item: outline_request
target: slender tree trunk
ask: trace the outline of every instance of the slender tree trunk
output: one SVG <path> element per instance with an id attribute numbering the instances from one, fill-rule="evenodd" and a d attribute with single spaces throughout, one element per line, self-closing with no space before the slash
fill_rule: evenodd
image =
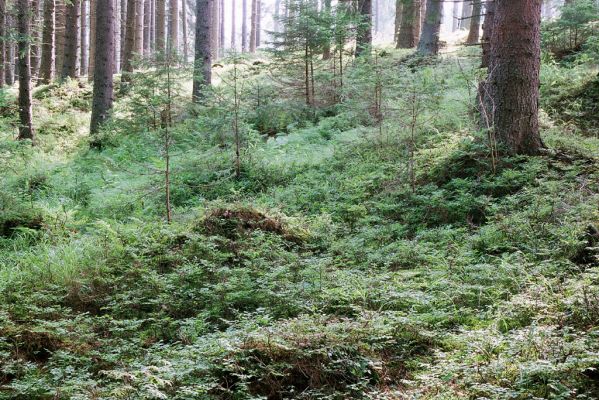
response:
<path id="1" fill-rule="evenodd" d="M 123 69 L 121 80 L 125 83 L 130 82 L 131 78 L 130 74 L 133 72 L 133 57 L 135 49 L 135 14 L 136 2 L 139 0 L 128 0 L 127 7 L 126 25 L 124 49 L 122 63 L 123 61 L 122 71 Z"/>
<path id="2" fill-rule="evenodd" d="M 462 11 L 461 18 L 459 22 L 459 27 L 460 29 L 464 29 L 470 26 L 470 22 L 471 18 L 473 15 L 473 1 L 475 0 L 465 0 L 463 3 L 462 7 Z"/>
<path id="3" fill-rule="evenodd" d="M 170 15 L 171 19 L 170 28 L 170 35 L 169 39 L 170 41 L 170 51 L 176 53 L 178 52 L 179 48 L 179 0 L 170 0 Z"/>
<path id="4" fill-rule="evenodd" d="M 225 7 L 224 0 L 219 0 L 219 50 L 222 56 L 224 54 L 225 42 Z"/>
<path id="5" fill-rule="evenodd" d="M 96 36 L 96 14 L 97 2 L 103 0 L 90 0 L 90 19 L 89 23 L 90 27 L 89 53 L 88 75 L 88 81 L 93 82 L 95 63 L 94 63 L 96 47 L 96 42 L 95 44 Z"/>
<path id="6" fill-rule="evenodd" d="M 114 34 L 115 4 L 113 0 L 98 0 L 95 16 L 96 16 L 96 48 L 95 57 L 93 61 L 95 65 L 94 71 L 94 85 L 92 105 L 92 111 L 90 127 L 90 133 L 93 135 L 97 134 L 100 127 L 107 119 L 112 108 L 113 90 L 114 52 L 114 45 L 115 41 Z"/>
<path id="7" fill-rule="evenodd" d="M 121 69 L 123 68 L 122 65 L 124 63 L 126 42 L 127 36 L 126 34 L 128 17 L 127 18 L 128 8 L 128 0 L 121 0 L 121 14 L 120 18 L 121 30 Z"/>
<path id="8" fill-rule="evenodd" d="M 459 16 L 460 18 L 459 11 L 459 3 L 460 2 L 457 1 L 453 2 L 452 15 L 452 32 L 455 32 L 459 27 Z"/>
<path id="9" fill-rule="evenodd" d="M 165 43 L 166 33 L 166 4 L 165 0 L 156 0 L 156 51 L 159 53 L 164 54 L 166 49 Z"/>
<path id="10" fill-rule="evenodd" d="M 114 47 L 113 51 L 114 57 L 114 74 L 119 73 L 121 69 L 121 42 L 122 44 L 121 36 L 123 35 L 122 30 L 121 17 L 120 19 L 121 11 L 120 13 L 121 0 L 113 0 L 114 14 Z M 94 64 L 94 59 L 90 58 L 90 64 Z"/>
<path id="11" fill-rule="evenodd" d="M 491 0 L 485 4 L 485 16 L 483 25 L 482 46 L 482 62 L 481 67 L 486 69 L 489 65 L 490 61 L 490 57 L 491 37 L 493 36 L 495 13 L 495 9 L 496 5 L 495 0 Z"/>
<path id="12" fill-rule="evenodd" d="M 150 54 L 150 27 L 151 7 L 150 0 L 144 0 L 144 4 L 143 9 L 144 9 L 143 18 L 143 55 L 147 58 Z"/>
<path id="13" fill-rule="evenodd" d="M 514 154 L 525 154 L 534 155 L 539 153 L 543 147 L 539 132 L 538 113 L 540 77 L 540 36 L 541 0 L 496 0 L 495 16 L 493 33 L 491 37 L 491 60 L 489 68 L 488 88 L 492 103 L 493 129 L 497 141 L 506 147 L 507 151 Z"/>
<path id="14" fill-rule="evenodd" d="M 469 34 L 466 43 L 471 45 L 475 44 L 479 42 L 480 30 L 480 25 L 482 9 L 482 4 L 481 0 L 474 0 L 472 10 L 472 15 L 470 19 Z"/>
<path id="15" fill-rule="evenodd" d="M 38 77 L 41 58 L 41 31 L 40 0 L 31 0 L 31 36 L 32 34 L 31 41 L 31 61 L 30 59 L 31 67 L 30 65 L 31 70 L 32 80 L 34 80 Z"/>
<path id="16" fill-rule="evenodd" d="M 82 76 L 87 75 L 88 71 L 88 13 L 87 0 L 81 0 L 81 26 L 80 47 L 81 51 L 80 58 L 80 72 Z"/>
<path id="17" fill-rule="evenodd" d="M 19 68 L 19 96 L 18 100 L 19 106 L 19 120 L 20 120 L 18 140 L 30 139 L 35 145 L 35 135 L 32 123 L 32 105 L 31 82 L 30 59 L 30 41 L 31 41 L 29 0 L 17 0 L 17 30 L 19 34 L 18 42 Z"/>
<path id="18" fill-rule="evenodd" d="M 402 6 L 403 4 L 402 0 L 395 0 L 395 5 L 394 36 L 394 42 L 398 46 L 400 27 L 401 27 L 402 11 Z"/>
<path id="19" fill-rule="evenodd" d="M 256 42 L 255 47 L 259 48 L 261 44 L 261 31 L 262 31 L 261 27 L 262 23 L 262 1 L 260 0 L 256 0 Z"/>
<path id="20" fill-rule="evenodd" d="M 256 19 L 257 5 L 257 0 L 251 0 L 251 17 L 250 30 L 249 49 L 250 53 L 255 53 L 256 47 L 256 31 L 257 23 Z"/>
<path id="21" fill-rule="evenodd" d="M 197 0 L 196 9 L 195 53 L 194 70 L 193 95 L 193 101 L 197 103 L 202 101 L 205 98 L 204 87 L 211 85 L 211 57 L 212 53 L 211 48 L 212 40 L 211 36 L 212 32 L 212 2 L 217 0 Z"/>
<path id="22" fill-rule="evenodd" d="M 281 0 L 275 0 L 274 7 L 274 12 L 273 16 L 274 22 L 274 32 L 279 34 L 280 30 L 280 14 Z M 325 4 L 325 10 L 326 8 L 326 4 L 327 0 L 324 0 Z"/>
<path id="23" fill-rule="evenodd" d="M 185 64 L 189 63 L 188 62 L 188 55 L 189 51 L 188 46 L 188 35 L 187 12 L 187 0 L 182 0 L 181 15 L 182 23 L 183 45 L 183 55 Z"/>
<path id="24" fill-rule="evenodd" d="M 372 45 L 372 0 L 358 0 L 358 12 L 361 18 L 361 22 L 356 35 L 356 56 L 359 56 L 363 54 L 369 54 L 369 50 Z"/>
<path id="25" fill-rule="evenodd" d="M 80 0 L 72 0 L 65 8 L 66 12 L 64 44 L 64 58 L 61 79 L 72 78 L 76 78 L 78 74 L 79 45 L 80 41 L 78 34 L 80 21 L 80 10 L 81 12 Z"/>
<path id="26" fill-rule="evenodd" d="M 51 82 L 54 76 L 55 48 L 54 44 L 55 44 L 54 34 L 55 30 L 55 0 L 44 0 L 44 20 L 42 40 L 42 55 L 40 69 L 39 80 L 38 82 L 42 84 L 47 84 Z"/>
<path id="27" fill-rule="evenodd" d="M 135 27 L 134 48 L 134 52 L 139 56 L 143 56 L 144 48 L 144 0 L 136 0 L 135 5 Z"/>
<path id="28" fill-rule="evenodd" d="M 0 0 L 0 89 L 5 85 L 5 64 L 6 38 L 5 40 L 6 32 L 6 0 Z"/>
<path id="29" fill-rule="evenodd" d="M 415 37 L 414 33 L 415 29 L 416 4 L 415 0 L 401 0 L 402 4 L 401 11 L 402 11 L 400 28 L 398 35 L 397 48 L 412 48 L 416 46 Z"/>
<path id="30" fill-rule="evenodd" d="M 234 51 L 236 48 L 236 0 L 232 0 L 231 19 L 231 47 Z M 276 0 L 279 1 L 281 0 Z"/>
<path id="31" fill-rule="evenodd" d="M 7 4 L 7 8 L 5 16 L 6 20 L 5 24 L 6 36 L 9 37 L 5 42 L 5 80 L 7 85 L 13 85 L 15 82 L 15 63 L 16 45 L 13 40 L 10 39 L 10 35 L 14 33 L 15 27 L 15 16 L 13 13 L 14 9 Z"/>
<path id="32" fill-rule="evenodd" d="M 426 13 L 421 37 L 418 46 L 418 53 L 427 56 L 437 55 L 439 51 L 439 41 L 442 17 L 443 7 L 442 0 L 427 0 Z"/>
<path id="33" fill-rule="evenodd" d="M 415 0 L 414 3 L 414 27 L 413 34 L 415 47 L 418 43 L 420 38 L 422 26 L 422 19 L 421 15 L 422 9 L 422 2 L 424 2 L 427 0 Z"/>
<path id="34" fill-rule="evenodd" d="M 60 77 L 62 73 L 64 61 L 65 39 L 66 8 L 65 4 L 65 0 L 56 0 L 55 19 L 55 68 L 56 78 Z"/>
<path id="35" fill-rule="evenodd" d="M 323 60 L 329 60 L 331 57 L 331 48 L 330 41 L 328 40 L 324 43 L 323 48 Z M 330 14 L 331 10 L 331 0 L 324 0 L 324 11 L 327 15 Z"/>
<path id="36" fill-rule="evenodd" d="M 156 49 L 156 0 L 150 0 L 150 53 L 154 53 Z"/>
<path id="37" fill-rule="evenodd" d="M 243 53 L 247 52 L 248 47 L 247 44 L 247 38 L 248 34 L 247 29 L 247 1 L 249 0 L 242 0 L 242 33 L 241 31 L 242 38 L 241 36 L 242 51 Z"/>

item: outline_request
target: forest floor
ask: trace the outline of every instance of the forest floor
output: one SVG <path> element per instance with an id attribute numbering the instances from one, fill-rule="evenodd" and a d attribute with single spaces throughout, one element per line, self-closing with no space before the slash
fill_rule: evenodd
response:
<path id="1" fill-rule="evenodd" d="M 380 61 L 384 76 L 357 64 L 348 73 L 343 104 L 309 119 L 297 112 L 297 102 L 279 95 L 277 85 L 265 83 L 269 73 L 254 72 L 246 88 L 241 178 L 235 179 L 228 108 L 220 103 L 190 111 L 187 95 L 177 99 L 171 154 L 173 223 L 164 222 L 164 151 L 140 95 L 118 96 L 114 124 L 106 130 L 101 151 L 89 149 L 88 129 L 91 88 L 83 81 L 40 87 L 34 93 L 34 116 L 40 144 L 34 148 L 13 140 L 16 112 L 13 92 L 3 92 L 0 105 L 0 399 L 477 399 L 599 399 L 599 139 L 593 125 L 583 125 L 573 96 L 591 85 L 597 68 L 582 64 L 567 69 L 555 64 L 543 65 L 542 137 L 549 150 L 543 157 L 491 157 L 484 132 L 479 132 L 473 107 L 478 72 L 474 49 L 462 49 L 427 65 L 410 65 L 403 52 L 388 49 Z M 383 118 L 377 125 L 364 118 L 371 110 L 372 75 L 385 82 Z"/>

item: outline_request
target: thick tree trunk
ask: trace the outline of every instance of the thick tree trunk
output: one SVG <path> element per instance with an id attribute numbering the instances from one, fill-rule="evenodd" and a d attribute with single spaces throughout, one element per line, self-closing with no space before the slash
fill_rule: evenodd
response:
<path id="1" fill-rule="evenodd" d="M 112 107 L 113 95 L 114 45 L 114 29 L 115 9 L 113 0 L 99 0 L 97 4 L 95 16 L 96 16 L 96 48 L 95 57 L 93 61 L 95 65 L 94 71 L 94 85 L 92 105 L 92 111 L 90 127 L 90 134 L 95 135 L 101 126 L 109 116 L 110 111 Z"/>
<path id="2" fill-rule="evenodd" d="M 39 73 L 40 64 L 41 58 L 41 33 L 42 29 L 40 10 L 40 0 L 31 0 L 31 36 L 32 34 L 31 41 L 31 61 L 30 59 L 31 67 L 30 65 L 31 70 L 32 80 L 34 80 L 38 77 Z"/>
<path id="3" fill-rule="evenodd" d="M 120 11 L 121 1 L 119 0 L 113 0 L 114 14 L 114 48 L 113 52 L 114 56 L 114 74 L 119 73 L 121 69 L 121 42 L 122 44 L 121 36 L 123 35 L 122 31 L 122 27 L 120 15 L 121 15 Z M 94 59 L 90 58 L 90 64 L 94 64 Z"/>
<path id="4" fill-rule="evenodd" d="M 165 43 L 166 43 L 166 0 L 156 0 L 156 51 L 159 53 L 164 54 L 166 49 Z"/>
<path id="5" fill-rule="evenodd" d="M 143 55 L 147 58 L 150 54 L 150 49 L 151 45 L 150 38 L 150 26 L 151 8 L 151 4 L 150 0 L 144 0 L 144 4 L 143 9 L 144 9 L 143 18 Z"/>
<path id="6" fill-rule="evenodd" d="M 219 17 L 218 19 L 219 13 L 218 11 L 219 7 L 219 0 L 213 0 L 211 8 L 211 43 L 212 55 L 213 59 L 219 59 Z"/>
<path id="7" fill-rule="evenodd" d="M 65 10 L 66 12 L 65 28 L 64 43 L 64 58 L 61 79 L 72 78 L 76 78 L 78 74 L 79 45 L 80 41 L 78 34 L 78 29 L 80 21 L 80 10 L 81 12 L 80 0 L 71 0 L 66 6 Z"/>
<path id="8" fill-rule="evenodd" d="M 462 9 L 461 17 L 459 23 L 459 28 L 461 29 L 465 29 L 469 27 L 470 25 L 470 20 L 473 15 L 473 1 L 475 0 L 467 0 L 463 2 Z"/>
<path id="9" fill-rule="evenodd" d="M 401 24 L 402 10 L 402 0 L 395 0 L 395 9 L 394 30 L 394 43 L 398 43 Z"/>
<path id="10" fill-rule="evenodd" d="M 18 140 L 30 139 L 35 145 L 35 135 L 32 123 L 32 105 L 31 82 L 30 59 L 30 41 L 31 41 L 29 0 L 17 0 L 17 30 L 19 34 L 18 42 L 19 68 L 19 96 L 18 100 L 19 106 L 19 120 L 20 120 Z"/>
<path id="11" fill-rule="evenodd" d="M 358 0 L 358 12 L 361 18 L 360 19 L 361 22 L 358 28 L 356 36 L 356 56 L 360 56 L 363 54 L 369 54 L 369 50 L 372 45 L 372 0 Z"/>
<path id="12" fill-rule="evenodd" d="M 401 21 L 398 35 L 397 48 L 412 48 L 416 46 L 415 33 L 416 0 L 402 0 Z"/>
<path id="13" fill-rule="evenodd" d="M 420 38 L 422 26 L 422 18 L 421 14 L 422 10 L 422 2 L 427 1 L 425 0 L 415 0 L 414 5 L 415 9 L 414 10 L 415 13 L 414 18 L 414 28 L 413 32 L 414 38 L 414 45 L 416 46 L 418 43 Z"/>
<path id="14" fill-rule="evenodd" d="M 54 37 L 55 27 L 55 0 L 44 0 L 44 21 L 42 39 L 42 53 L 39 78 L 39 83 L 43 84 L 47 84 L 51 82 L 54 76 L 55 48 L 55 41 Z"/>
<path id="15" fill-rule="evenodd" d="M 479 42 L 480 30 L 480 25 L 482 9 L 482 0 L 474 0 L 472 10 L 472 15 L 470 19 L 469 34 L 466 43 L 471 45 L 475 44 Z"/>
<path id="16" fill-rule="evenodd" d="M 443 5 L 442 0 L 427 0 L 426 13 L 422 33 L 418 46 L 418 53 L 427 56 L 433 56 L 438 54 L 439 50 L 439 41 L 443 9 Z"/>
<path id="17" fill-rule="evenodd" d="M 486 69 L 489 65 L 490 59 L 490 54 L 491 38 L 493 34 L 494 27 L 495 11 L 496 4 L 494 0 L 485 3 L 485 16 L 483 25 L 482 46 L 482 60 L 481 67 Z"/>
<path id="18" fill-rule="evenodd" d="M 242 0 L 242 30 L 241 35 L 242 35 L 241 39 L 242 51 L 243 53 L 247 52 L 247 19 L 247 1 L 249 0 Z"/>
<path id="19" fill-rule="evenodd" d="M 81 0 L 81 24 L 80 47 L 81 51 L 80 58 L 80 72 L 82 76 L 87 75 L 88 71 L 88 42 L 88 13 L 87 0 Z"/>
<path id="20" fill-rule="evenodd" d="M 179 49 L 179 0 L 170 0 L 170 23 L 169 50 L 172 52 L 177 53 Z"/>
<path id="21" fill-rule="evenodd" d="M 181 10 L 182 27 L 183 43 L 183 58 L 186 65 L 188 62 L 188 56 L 189 52 L 188 45 L 188 35 L 187 12 L 187 0 L 183 0 Z"/>
<path id="22" fill-rule="evenodd" d="M 129 82 L 131 79 L 130 75 L 133 71 L 133 57 L 135 49 L 135 14 L 136 2 L 139 0 L 128 0 L 127 7 L 126 25 L 125 32 L 125 39 L 122 63 L 123 63 L 122 69 L 123 73 L 121 78 L 124 83 Z"/>
<path id="23" fill-rule="evenodd" d="M 249 49 L 250 53 L 255 53 L 256 47 L 256 26 L 257 26 L 256 22 L 257 0 L 251 0 L 251 19 L 250 30 Z"/>
<path id="24" fill-rule="evenodd" d="M 121 14 L 120 18 L 121 22 L 121 58 L 121 69 L 123 68 L 122 65 L 124 61 L 125 51 L 126 33 L 127 27 L 126 29 L 128 18 L 127 20 L 128 0 L 121 0 Z"/>
<path id="25" fill-rule="evenodd" d="M 195 51 L 193 92 L 193 101 L 197 103 L 201 101 L 205 96 L 204 87 L 211 84 L 211 42 L 212 26 L 211 22 L 212 12 L 212 2 L 216 0 L 197 0 L 196 11 Z"/>
<path id="26" fill-rule="evenodd" d="M 539 134 L 538 111 L 539 105 L 540 39 L 541 0 L 496 0 L 494 27 L 491 39 L 491 59 L 489 68 L 488 87 L 491 102 L 489 111 L 492 116 L 494 138 L 506 148 L 509 153 L 535 155 L 544 147 Z"/>
<path id="27" fill-rule="evenodd" d="M 56 0 L 55 17 L 55 72 L 57 78 L 61 76 L 63 68 L 64 61 L 65 39 L 65 31 L 66 15 L 65 0 Z"/>
<path id="28" fill-rule="evenodd" d="M 6 33 L 6 0 L 0 0 L 0 89 L 5 85 L 5 61 L 6 41 L 5 37 Z"/>
<path id="29" fill-rule="evenodd" d="M 328 40 L 324 43 L 323 48 L 323 57 L 322 55 L 323 60 L 329 60 L 331 57 L 331 48 L 330 41 Z M 324 11 L 326 15 L 330 14 L 331 10 L 331 0 L 324 0 Z M 278 8 L 277 10 L 277 15 L 278 13 Z"/>

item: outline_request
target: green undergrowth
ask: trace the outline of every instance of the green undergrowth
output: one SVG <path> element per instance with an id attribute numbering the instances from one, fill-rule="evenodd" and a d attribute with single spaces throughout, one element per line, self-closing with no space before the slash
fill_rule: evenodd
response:
<path id="1" fill-rule="evenodd" d="M 413 180 L 409 174 L 408 130 L 402 115 L 387 114 L 382 129 L 354 121 L 355 108 L 287 126 L 284 132 L 265 139 L 249 121 L 240 180 L 234 178 L 231 146 L 212 134 L 220 122 L 212 113 L 179 120 L 174 129 L 172 198 L 174 222 L 164 223 L 160 143 L 152 132 L 127 123 L 126 102 L 118 101 L 114 126 L 106 133 L 103 151 L 89 150 L 85 129 L 90 89 L 85 83 L 39 88 L 34 97 L 41 145 L 35 149 L 13 142 L 7 130 L 0 142 L 0 159 L 7 167 L 0 184 L 0 399 L 388 399 L 411 398 L 436 399 L 490 398 L 495 399 L 590 399 L 599 397 L 599 267 L 598 263 L 599 145 L 593 137 L 565 127 L 545 114 L 543 138 L 550 149 L 544 156 L 491 158 L 482 134 L 476 131 L 469 100 L 467 82 L 476 72 L 447 57 L 410 75 L 385 77 L 393 88 L 415 82 L 425 89 L 438 84 L 444 89 L 428 98 L 415 141 Z M 401 109 L 403 100 L 389 94 L 389 103 Z M 280 122 L 294 119 L 293 113 L 276 116 Z M 397 54 L 385 61 L 397 66 L 401 59 Z M 0 123 L 10 125 L 10 113 Z M 365 79 L 357 73 L 347 79 Z"/>

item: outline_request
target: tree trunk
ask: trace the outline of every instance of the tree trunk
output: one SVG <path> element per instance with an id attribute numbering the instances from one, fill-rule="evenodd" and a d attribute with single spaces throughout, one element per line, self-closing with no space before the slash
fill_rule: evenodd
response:
<path id="1" fill-rule="evenodd" d="M 482 59 L 481 68 L 488 68 L 490 61 L 490 48 L 491 38 L 493 34 L 494 27 L 495 11 L 495 0 L 485 3 L 485 16 L 483 25 L 482 46 Z"/>
<path id="2" fill-rule="evenodd" d="M 399 34 L 401 25 L 402 9 L 402 0 L 395 0 L 395 9 L 394 30 L 394 43 L 398 44 L 399 38 Z"/>
<path id="3" fill-rule="evenodd" d="M 18 100 L 19 106 L 19 120 L 20 120 L 18 140 L 30 139 L 35 145 L 35 135 L 32 123 L 32 103 L 31 82 L 30 59 L 30 41 L 31 41 L 29 0 L 18 0 L 17 5 L 17 30 L 19 35 L 18 42 L 19 84 L 19 96 Z"/>
<path id="4" fill-rule="evenodd" d="M 119 73 L 121 69 L 121 45 L 122 27 L 120 15 L 121 15 L 120 11 L 121 1 L 119 0 L 113 0 L 114 14 L 114 44 L 114 48 L 113 52 L 114 56 L 114 74 Z M 90 64 L 94 64 L 94 59 L 90 58 Z"/>
<path id="5" fill-rule="evenodd" d="M 418 53 L 427 56 L 433 56 L 438 54 L 439 50 L 439 41 L 442 17 L 443 9 L 443 5 L 442 0 L 427 0 L 426 12 L 422 32 L 418 46 Z"/>
<path id="6" fill-rule="evenodd" d="M 415 0 L 402 0 L 402 11 L 400 27 L 399 31 L 397 44 L 397 48 L 412 48 L 416 46 L 415 36 L 414 34 L 415 30 L 416 2 Z"/>
<path id="7" fill-rule="evenodd" d="M 242 0 L 242 33 L 241 31 L 242 38 L 241 36 L 242 51 L 243 53 L 247 52 L 247 0 Z"/>
<path id="8" fill-rule="evenodd" d="M 150 54 L 150 48 L 151 44 L 150 39 L 150 26 L 151 8 L 151 4 L 150 0 L 144 0 L 144 4 L 143 9 L 144 7 L 143 22 L 143 55 L 147 58 Z"/>
<path id="9" fill-rule="evenodd" d="M 330 40 L 328 40 L 324 43 L 323 48 L 323 57 L 322 55 L 323 60 L 329 60 L 331 57 L 331 47 Z M 324 10 L 325 14 L 329 15 L 331 12 L 331 0 L 324 0 Z M 276 10 L 277 14 L 278 14 L 278 9 Z"/>
<path id="10" fill-rule="evenodd" d="M 161 54 L 164 54 L 166 49 L 165 43 L 166 37 L 166 0 L 156 0 L 156 51 Z"/>
<path id="11" fill-rule="evenodd" d="M 64 43 L 64 58 L 61 79 L 72 78 L 76 78 L 78 75 L 79 43 L 78 29 L 80 21 L 80 10 L 81 12 L 80 0 L 72 0 L 67 4 L 65 9 L 66 13 Z"/>
<path id="12" fill-rule="evenodd" d="M 93 82 L 94 71 L 95 65 L 94 61 L 95 57 L 96 45 L 95 41 L 96 39 L 96 12 L 97 4 L 98 0 L 90 0 L 90 19 L 89 23 L 90 27 L 89 53 L 88 74 L 88 81 Z"/>
<path id="13" fill-rule="evenodd" d="M 56 0 L 55 17 L 55 68 L 56 78 L 60 77 L 62 73 L 64 61 L 65 39 L 66 8 L 65 4 L 65 0 Z"/>
<path id="14" fill-rule="evenodd" d="M 40 18 L 41 20 L 40 11 L 40 0 L 31 0 L 31 36 L 31 60 L 30 58 L 31 67 L 30 65 L 31 71 L 32 79 L 38 78 L 41 58 L 41 27 Z"/>
<path id="15" fill-rule="evenodd" d="M 491 59 L 489 69 L 488 88 L 492 105 L 491 112 L 495 139 L 506 148 L 509 153 L 535 155 L 544 147 L 539 134 L 538 112 L 540 77 L 540 36 L 541 0 L 496 0 L 494 26 L 491 42 Z"/>
<path id="16" fill-rule="evenodd" d="M 224 0 L 220 0 L 220 6 L 219 27 L 219 41 L 221 54 L 224 54 L 225 42 L 225 5 Z"/>
<path id="17" fill-rule="evenodd" d="M 0 0 L 0 89 L 5 85 L 5 61 L 6 41 L 5 37 L 6 33 L 6 0 Z"/>
<path id="18" fill-rule="evenodd" d="M 480 25 L 482 9 L 482 4 L 481 0 L 474 0 L 472 10 L 472 15 L 470 19 L 469 34 L 466 43 L 471 45 L 479 43 L 480 29 Z"/>
<path id="19" fill-rule="evenodd" d="M 120 17 L 121 31 L 121 69 L 124 61 L 125 56 L 126 38 L 127 40 L 126 34 L 127 26 L 128 0 L 121 0 L 121 13 Z"/>
<path id="20" fill-rule="evenodd" d="M 134 52 L 139 56 L 143 56 L 144 46 L 144 0 L 135 0 L 135 17 L 134 21 L 135 25 L 134 48 Z"/>
<path id="21" fill-rule="evenodd" d="M 236 48 L 236 0 L 232 0 L 231 19 L 231 47 L 234 51 Z M 276 18 L 275 20 L 275 31 L 276 29 Z M 276 8 L 275 10 L 275 15 L 276 13 Z M 281 0 L 277 0 L 275 1 L 279 1 Z"/>
<path id="22" fill-rule="evenodd" d="M 459 11 L 459 1 L 455 1 L 453 2 L 452 13 L 452 32 L 454 32 L 458 30 L 459 26 L 459 16 L 460 18 Z"/>
<path id="23" fill-rule="evenodd" d="M 211 21 L 212 13 L 212 2 L 216 0 L 197 0 L 196 9 L 195 53 L 194 69 L 193 96 L 193 101 L 197 103 L 201 101 L 205 96 L 203 88 L 211 84 L 211 43 L 212 25 Z"/>
<path id="24" fill-rule="evenodd" d="M 169 48 L 170 52 L 177 53 L 179 48 L 179 0 L 170 0 L 170 15 L 171 19 L 170 26 L 170 33 L 169 42 L 170 46 Z"/>
<path id="25" fill-rule="evenodd" d="M 187 0 L 183 0 L 181 10 L 182 27 L 183 41 L 183 55 L 185 64 L 189 63 L 188 62 L 188 35 L 187 12 Z"/>
<path id="26" fill-rule="evenodd" d="M 369 50 L 372 45 L 372 0 L 358 0 L 359 13 L 361 22 L 356 34 L 356 56 L 360 56 L 363 54 L 369 54 Z"/>
<path id="27" fill-rule="evenodd" d="M 95 57 L 93 61 L 95 65 L 91 121 L 90 126 L 90 133 L 93 135 L 97 134 L 100 127 L 107 119 L 112 108 L 113 94 L 114 44 L 115 40 L 114 35 L 114 29 L 115 9 L 113 0 L 99 0 L 97 4 L 95 16 L 96 16 L 96 48 Z"/>
<path id="28" fill-rule="evenodd" d="M 256 42 L 255 47 L 259 48 L 261 44 L 261 30 L 262 20 L 262 1 L 260 0 L 256 0 Z M 225 0 L 220 0 L 223 1 Z"/>
<path id="29" fill-rule="evenodd" d="M 42 39 L 42 54 L 40 68 L 39 80 L 38 82 L 42 84 L 47 84 L 52 81 L 54 74 L 55 50 L 55 41 L 54 37 L 55 27 L 55 0 L 45 0 L 44 5 L 44 21 Z"/>
<path id="30" fill-rule="evenodd" d="M 255 53 L 256 47 L 256 31 L 257 23 L 256 18 L 257 4 L 257 0 L 251 0 L 251 19 L 250 30 L 249 49 L 250 53 Z"/>
<path id="31" fill-rule="evenodd" d="M 135 49 L 135 14 L 136 2 L 139 0 L 128 0 L 127 7 L 126 25 L 124 49 L 122 62 L 124 63 L 122 67 L 123 73 L 121 78 L 124 83 L 129 82 L 131 78 L 130 75 L 133 71 L 133 56 Z"/>
<path id="32" fill-rule="evenodd" d="M 281 0 L 275 0 L 274 7 L 274 15 L 273 13 L 274 24 L 273 29 L 275 33 L 279 33 L 280 31 L 280 14 Z M 326 4 L 328 0 L 324 0 L 325 6 L 325 11 L 326 9 Z"/>
<path id="33" fill-rule="evenodd" d="M 87 0 L 81 0 L 81 26 L 80 47 L 81 51 L 80 58 L 80 72 L 82 76 L 87 75 L 88 71 L 88 18 L 88 13 Z"/>
<path id="34" fill-rule="evenodd" d="M 473 0 L 467 0 L 463 2 L 462 9 L 461 17 L 459 23 L 459 28 L 461 29 L 465 29 L 469 27 L 471 18 L 473 15 Z"/>

